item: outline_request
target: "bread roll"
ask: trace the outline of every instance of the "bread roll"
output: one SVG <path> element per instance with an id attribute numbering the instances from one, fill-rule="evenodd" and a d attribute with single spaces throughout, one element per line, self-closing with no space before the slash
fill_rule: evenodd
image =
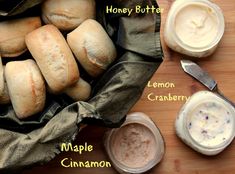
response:
<path id="1" fill-rule="evenodd" d="M 81 78 L 80 77 L 78 81 L 75 85 L 71 85 L 73 86 L 67 88 L 65 91 L 65 93 L 69 96 L 75 101 L 87 101 L 89 99 L 91 92 L 91 88 L 90 84 L 85 81 Z"/>
<path id="2" fill-rule="evenodd" d="M 3 58 L 4 57 L 16 57 L 23 53 L 27 50 L 27 48 L 25 44 L 25 35 L 30 32 L 41 26 L 41 21 L 39 17 L 29 17 L 27 18 L 18 19 L 1 22 L 0 23 L 0 52 Z"/>
<path id="3" fill-rule="evenodd" d="M 26 36 L 26 44 L 29 50 L 36 61 L 48 85 L 50 91 L 54 93 L 60 93 L 66 88 L 77 82 L 79 78 L 79 71 L 74 57 L 72 53 L 63 36 L 57 28 L 52 25 L 46 25 L 32 32 Z"/>
<path id="4" fill-rule="evenodd" d="M 4 90 L 4 77 L 3 70 L 2 59 L 0 55 L 0 96 L 1 96 Z"/>
<path id="5" fill-rule="evenodd" d="M 8 89 L 6 82 L 4 84 L 4 90 L 2 94 L 0 96 L 0 104 L 7 104 L 11 103 Z"/>
<path id="6" fill-rule="evenodd" d="M 42 17 L 43 21 L 47 24 L 52 24 L 54 25 L 61 30 L 72 30 L 76 28 L 78 26 L 85 20 L 91 18 L 95 19 L 95 1 L 93 0 L 47 0 L 43 3 L 42 8 Z"/>
<path id="7" fill-rule="evenodd" d="M 0 95 L 0 104 L 9 104 L 10 102 L 10 98 L 7 85 L 6 83 L 5 74 L 3 73 L 4 82 L 3 91 Z M 5 68 L 6 67 L 3 67 L 3 71 Z"/>
<path id="8" fill-rule="evenodd" d="M 114 44 L 100 24 L 94 20 L 90 19 L 89 19 L 85 21 L 80 25 L 80 26 L 73 31 L 67 35 L 67 40 L 70 47 L 78 60 L 84 68 L 91 76 L 96 77 L 102 73 L 108 66 L 109 64 L 113 62 L 116 57 L 116 50 Z"/>
<path id="9" fill-rule="evenodd" d="M 21 61 L 13 61 L 6 64 L 5 72 L 6 80 L 8 88 L 11 101 L 15 112 L 18 118 L 21 119 L 26 118 L 39 112 L 44 108 L 46 96 L 46 92 L 45 87 L 44 80 L 38 67 L 34 61 L 30 59 L 29 60 Z"/>

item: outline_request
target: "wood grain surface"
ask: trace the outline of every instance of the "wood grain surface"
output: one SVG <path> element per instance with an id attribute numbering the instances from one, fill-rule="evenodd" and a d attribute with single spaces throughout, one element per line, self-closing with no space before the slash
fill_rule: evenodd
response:
<path id="1" fill-rule="evenodd" d="M 230 174 L 235 173 L 235 142 L 233 142 L 227 149 L 217 156 L 211 157 L 206 157 L 195 152 L 180 141 L 175 134 L 174 125 L 175 119 L 184 101 L 168 101 L 164 102 L 154 101 L 150 101 L 147 96 L 151 93 L 155 95 L 166 95 L 169 93 L 184 96 L 189 96 L 197 91 L 206 89 L 201 85 L 183 72 L 180 66 L 179 60 L 185 57 L 170 50 L 166 47 L 162 37 L 162 42 L 164 53 L 164 61 L 151 80 L 151 82 L 167 82 L 174 83 L 175 87 L 173 88 L 151 88 L 147 87 L 138 103 L 133 108 L 131 112 L 137 111 L 146 113 L 155 121 L 163 135 L 166 143 L 166 152 L 164 158 L 160 164 L 147 173 L 154 174 L 222 174 Z M 197 60 L 198 63 L 213 76 L 219 84 L 219 87 L 225 95 L 235 102 L 235 77 L 235 1 L 229 0 L 212 0 L 221 7 L 224 13 L 226 24 L 226 30 L 217 50 L 211 57 L 204 59 Z M 111 174 L 118 173 L 112 168 L 63 168 L 60 163 L 61 160 L 66 157 L 72 158 L 77 161 L 84 161 L 88 160 L 93 161 L 109 161 L 104 151 L 102 140 L 105 129 L 103 128 L 93 126 L 89 126 L 82 130 L 74 144 L 83 144 L 86 142 L 94 146 L 94 151 L 80 155 L 76 153 L 63 153 L 59 155 L 52 161 L 45 165 L 32 168 L 25 170 L 22 174 L 88 174 L 92 173 L 97 174 Z M 166 16 L 172 1 L 170 0 L 158 0 L 159 6 L 165 9 L 162 15 L 162 33 Z"/>

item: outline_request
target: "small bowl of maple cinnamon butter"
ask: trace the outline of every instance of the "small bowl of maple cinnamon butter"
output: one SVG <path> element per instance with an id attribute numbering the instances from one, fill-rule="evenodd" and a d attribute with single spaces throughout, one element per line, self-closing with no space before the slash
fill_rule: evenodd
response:
<path id="1" fill-rule="evenodd" d="M 113 129 L 106 133 L 105 138 L 105 143 L 104 141 L 106 151 L 112 163 L 116 170 L 120 173 L 134 173 L 136 174 L 143 173 L 149 170 L 159 163 L 162 159 L 165 151 L 165 146 L 163 138 L 159 130 L 151 119 L 146 115 L 140 112 L 136 112 L 131 114 L 127 116 L 125 123 L 119 128 Z"/>

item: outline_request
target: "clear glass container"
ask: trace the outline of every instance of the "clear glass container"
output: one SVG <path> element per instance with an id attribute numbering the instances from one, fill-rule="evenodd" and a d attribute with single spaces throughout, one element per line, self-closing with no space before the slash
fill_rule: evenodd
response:
<path id="1" fill-rule="evenodd" d="M 164 39 L 166 43 L 169 47 L 175 51 L 192 57 L 196 57 L 200 58 L 202 57 L 206 57 L 212 54 L 215 50 L 224 33 L 225 25 L 224 17 L 221 9 L 215 4 L 207 0 L 175 0 L 172 5 L 169 11 L 166 21 L 164 29 Z M 210 42 L 205 45 L 194 45 L 187 43 L 182 39 L 183 35 L 179 36 L 176 31 L 176 19 L 179 13 L 183 13 L 181 12 L 186 9 L 188 8 L 185 8 L 193 5 L 196 6 L 200 6 L 210 13 L 213 13 L 218 23 L 216 27 L 217 29 L 216 28 L 217 33 L 213 35 Z M 186 31 L 182 32 L 188 31 L 188 25 L 185 25 L 181 27 Z M 203 33 L 204 37 L 207 34 L 211 34 L 210 30 L 208 30 L 208 32 Z M 187 15 L 185 18 L 189 23 L 190 16 L 187 19 Z M 192 29 L 192 32 L 197 32 Z M 191 28 L 194 25 L 190 25 Z M 194 22 L 195 21 L 190 21 L 190 22 Z M 191 20 L 195 20 L 197 19 L 193 19 Z M 194 37 L 189 36 L 192 38 Z M 202 19 L 205 20 L 207 19 Z M 210 27 L 212 26 L 207 26 Z"/>
<path id="2" fill-rule="evenodd" d="M 165 149 L 165 144 L 162 136 L 159 130 L 154 123 L 148 116 L 143 113 L 137 112 L 136 112 L 127 116 L 126 120 L 123 125 L 119 128 L 112 129 L 105 134 L 104 139 L 104 145 L 107 153 L 111 161 L 113 166 L 119 173 L 128 174 L 138 174 L 143 173 L 149 170 L 159 163 L 162 159 L 164 155 Z M 118 135 L 119 137 L 118 132 L 124 128 L 124 127 L 130 125 L 134 125 L 132 124 L 137 124 L 143 126 L 147 130 L 151 132 L 153 138 L 150 140 L 154 141 L 155 146 L 153 151 L 151 151 L 151 155 L 153 155 L 153 158 L 149 159 L 145 165 L 143 160 L 139 162 L 143 164 L 143 166 L 137 167 L 131 167 L 123 161 L 120 161 L 115 154 L 114 151 L 115 146 L 113 144 L 114 140 Z M 136 149 L 135 153 L 139 153 L 137 149 Z M 129 137 L 127 138 L 131 139 L 134 137 Z M 134 139 L 132 143 L 136 143 Z M 131 148 L 127 150 L 133 150 Z M 133 153 L 129 153 L 130 156 Z M 137 147 L 140 145 L 136 146 Z"/>
<path id="3" fill-rule="evenodd" d="M 186 144 L 196 151 L 205 155 L 215 155 L 221 152 L 231 143 L 234 138 L 235 134 L 235 110 L 233 106 L 218 95 L 208 91 L 201 91 L 194 94 L 184 105 L 181 109 L 175 123 L 175 127 L 177 136 Z"/>

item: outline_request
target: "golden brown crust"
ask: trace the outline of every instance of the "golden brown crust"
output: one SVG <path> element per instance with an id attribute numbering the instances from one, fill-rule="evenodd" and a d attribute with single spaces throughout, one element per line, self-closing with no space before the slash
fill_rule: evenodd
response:
<path id="1" fill-rule="evenodd" d="M 107 34 L 100 24 L 94 20 L 90 19 L 89 19 L 85 21 L 79 26 L 79 27 L 67 35 L 67 40 L 70 47 L 78 60 L 84 68 L 91 76 L 96 77 L 102 73 L 114 60 L 116 57 L 116 49 L 112 41 Z"/>
<path id="2" fill-rule="evenodd" d="M 65 93 L 69 96 L 75 101 L 87 101 L 89 99 L 91 92 L 91 88 L 90 84 L 86 82 L 86 81 L 81 78 L 79 78 L 78 82 L 75 84 L 69 87 L 65 90 Z"/>
<path id="3" fill-rule="evenodd" d="M 46 81 L 51 92 L 55 93 L 59 93 L 69 86 L 77 82 L 79 78 L 79 71 L 74 57 L 63 36 L 60 32 L 55 26 L 51 25 L 46 25 L 32 32 L 26 36 L 26 44 L 33 57 L 36 61 Z"/>
<path id="4" fill-rule="evenodd" d="M 85 20 L 90 18 L 94 19 L 95 17 L 95 1 L 93 0 L 47 0 L 43 3 L 42 8 L 42 17 L 43 21 L 47 24 L 52 24 L 54 25 L 61 30 L 72 30 L 76 28 L 78 26 Z"/>
<path id="5" fill-rule="evenodd" d="M 2 59 L 0 55 L 0 96 L 1 96 L 4 90 L 4 72 L 3 68 Z"/>
<path id="6" fill-rule="evenodd" d="M 25 35 L 30 32 L 41 26 L 41 21 L 39 17 L 30 17 L 26 18 L 18 19 L 8 21 L 0 22 L 0 50 L 2 57 L 16 57 L 20 55 L 26 51 L 27 49 L 25 42 Z"/>
<path id="7" fill-rule="evenodd" d="M 3 78 L 3 83 L 2 81 L 3 85 L 2 87 L 3 87 L 2 93 L 0 93 L 0 104 L 9 104 L 10 102 L 10 98 L 7 85 L 6 82 L 5 75 L 4 70 L 5 72 L 5 66 L 2 67 L 3 68 L 2 71 L 3 69 L 1 77 Z M 0 65 L 0 69 L 1 69 L 1 63 Z"/>
<path id="8" fill-rule="evenodd" d="M 0 104 L 9 104 L 11 102 L 10 99 L 8 88 L 6 82 L 4 82 L 4 90 L 2 94 L 0 96 Z"/>
<path id="9" fill-rule="evenodd" d="M 44 80 L 38 67 L 35 61 L 34 61 L 30 59 L 29 60 L 21 61 L 14 61 L 7 63 L 5 71 L 6 80 L 8 88 L 11 101 L 15 112 L 18 118 L 23 119 L 35 114 L 43 110 L 45 104 L 46 96 L 46 92 Z"/>

